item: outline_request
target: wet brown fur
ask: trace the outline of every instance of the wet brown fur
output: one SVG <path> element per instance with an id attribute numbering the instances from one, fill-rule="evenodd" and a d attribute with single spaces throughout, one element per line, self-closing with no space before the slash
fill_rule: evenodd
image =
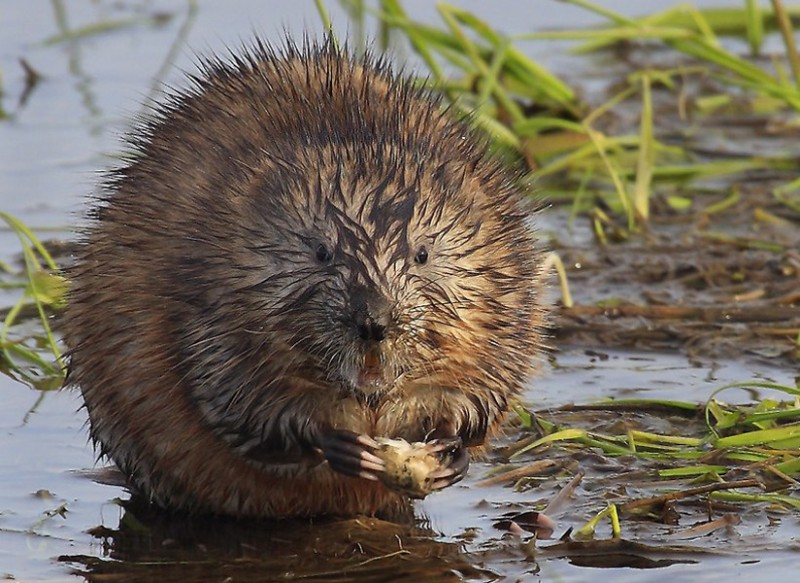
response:
<path id="1" fill-rule="evenodd" d="M 455 432 L 472 448 L 482 445 L 528 379 L 540 340 L 540 258 L 527 207 L 515 183 L 517 176 L 487 156 L 484 143 L 429 95 L 391 73 L 383 61 L 350 57 L 327 42 L 324 46 L 288 47 L 279 52 L 260 44 L 228 61 L 208 60 L 190 90 L 175 94 L 132 132 L 130 160 L 108 179 L 71 273 L 72 286 L 62 328 L 70 351 L 69 382 L 82 390 L 95 443 L 127 474 L 133 487 L 164 507 L 258 517 L 393 512 L 407 503 L 380 483 L 336 474 L 319 456 L 314 440 L 326 428 L 414 440 Z M 363 340 L 353 328 L 366 317 L 387 324 L 381 342 Z M 360 386 L 364 371 L 371 372 L 372 384 Z M 416 261 L 423 246 L 428 262 Z"/>

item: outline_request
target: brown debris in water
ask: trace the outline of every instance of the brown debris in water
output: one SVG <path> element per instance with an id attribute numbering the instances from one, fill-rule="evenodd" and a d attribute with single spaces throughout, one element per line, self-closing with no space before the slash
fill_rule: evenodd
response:
<path id="1" fill-rule="evenodd" d="M 729 482 L 714 483 L 672 492 L 663 495 L 633 500 L 618 505 L 619 511 L 624 514 L 638 514 L 650 512 L 658 509 L 671 502 L 717 491 L 745 488 L 756 488 L 760 490 L 764 490 L 763 484 L 757 480 L 752 479 Z"/>
<path id="2" fill-rule="evenodd" d="M 673 349 L 680 347 L 690 352 L 708 356 L 737 357 L 744 352 L 764 357 L 795 360 L 800 358 L 800 257 L 793 247 L 800 248 L 800 227 L 781 236 L 781 245 L 775 249 L 741 248 L 733 242 L 726 243 L 703 240 L 691 224 L 679 226 L 654 223 L 647 240 L 604 247 L 594 244 L 583 246 L 561 242 L 558 251 L 568 269 L 568 277 L 577 304 L 570 308 L 560 307 L 554 323 L 554 332 L 559 342 L 589 346 L 621 346 L 639 349 Z"/>

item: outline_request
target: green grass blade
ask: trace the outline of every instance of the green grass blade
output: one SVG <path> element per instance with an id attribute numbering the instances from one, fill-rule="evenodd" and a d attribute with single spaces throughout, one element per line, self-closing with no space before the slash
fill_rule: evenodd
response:
<path id="1" fill-rule="evenodd" d="M 649 204 L 655 160 L 653 130 L 653 109 L 651 93 L 650 77 L 646 73 L 642 77 L 642 109 L 640 129 L 639 155 L 637 160 L 636 177 L 633 196 L 634 202 L 634 208 L 639 219 L 646 221 L 649 217 Z"/>
<path id="2" fill-rule="evenodd" d="M 587 437 L 587 434 L 585 430 L 573 428 L 559 431 L 545 436 L 524 447 L 510 456 L 512 459 L 530 450 L 545 444 L 561 441 L 568 441 L 581 439 Z"/>
<path id="3" fill-rule="evenodd" d="M 748 446 L 782 442 L 788 440 L 800 439 L 800 424 L 795 425 L 790 425 L 778 428 L 751 431 L 744 433 L 719 438 L 714 443 L 715 447 L 719 448 Z"/>
<path id="4" fill-rule="evenodd" d="M 746 34 L 749 46 L 750 46 L 751 54 L 755 56 L 759 55 L 764 39 L 764 21 L 761 9 L 759 5 L 759 0 L 745 0 L 746 26 Z"/>

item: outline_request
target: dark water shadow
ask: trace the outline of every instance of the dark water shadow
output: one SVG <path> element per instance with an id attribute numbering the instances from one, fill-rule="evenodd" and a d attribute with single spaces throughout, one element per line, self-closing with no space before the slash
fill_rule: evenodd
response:
<path id="1" fill-rule="evenodd" d="M 618 568 L 643 569 L 655 569 L 684 564 L 689 565 L 698 563 L 700 558 L 713 553 L 701 548 L 689 546 L 670 545 L 654 546 L 624 539 L 607 539 L 609 540 L 574 541 L 570 540 L 547 546 L 540 550 L 543 555 L 567 559 L 573 566 L 599 569 Z"/>
<path id="2" fill-rule="evenodd" d="M 396 523 L 378 519 L 261 521 L 171 514 L 156 510 L 139 500 L 125 502 L 125 512 L 117 529 L 99 527 L 91 532 L 103 552 L 96 555 L 63 555 L 58 560 L 71 566 L 71 572 L 90 582 L 109 581 L 237 581 L 308 580 L 317 582 L 422 581 L 496 580 L 500 575 L 480 565 L 481 560 L 465 552 L 462 543 L 437 541 L 438 534 L 429 527 L 424 517 L 404 516 Z"/>

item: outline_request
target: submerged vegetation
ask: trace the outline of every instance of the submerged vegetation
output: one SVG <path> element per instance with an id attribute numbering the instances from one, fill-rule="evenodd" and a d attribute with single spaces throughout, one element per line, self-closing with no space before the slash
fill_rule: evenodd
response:
<path id="1" fill-rule="evenodd" d="M 490 136 L 498 153 L 528 170 L 531 184 L 554 207 L 566 208 L 563 233 L 585 222 L 587 235 L 577 244 L 559 231 L 552 235 L 552 247 L 566 266 L 577 304 L 563 302 L 554 332 L 562 342 L 634 345 L 659 349 L 680 344 L 687 350 L 730 356 L 746 350 L 759 357 L 796 363 L 800 355 L 800 169 L 795 145 L 800 128 L 800 62 L 792 31 L 800 11 L 773 0 L 770 10 L 751 0 L 735 8 L 701 10 L 688 5 L 633 19 L 586 0 L 564 0 L 604 18 L 606 24 L 594 28 L 533 32 L 511 37 L 496 31 L 476 15 L 449 4 L 438 4 L 441 25 L 413 21 L 399 0 L 381 0 L 371 6 L 359 0 L 339 0 L 363 29 L 368 18 L 377 18 L 383 43 L 402 41 L 425 63 L 428 83 Z M 609 505 L 573 537 L 590 537 L 601 520 L 609 519 L 615 536 L 628 516 L 668 522 L 671 505 L 685 499 L 704 500 L 710 515 L 724 504 L 762 503 L 771 508 L 800 510 L 800 391 L 795 387 L 744 382 L 736 387 L 759 389 L 754 402 L 732 404 L 721 401 L 725 386 L 704 404 L 688 402 L 619 401 L 578 405 L 532 415 L 519 408 L 520 441 L 504 452 L 513 463 L 544 453 L 562 470 L 578 453 L 626 461 L 625 471 L 614 473 L 615 484 L 628 484 L 638 495 L 609 494 Z M 64 297 L 66 284 L 47 249 L 28 228 L 11 216 L 0 214 L 22 243 L 22 266 L 2 265 L 2 286 L 17 295 L 4 314 L 0 341 L 2 372 L 39 390 L 61 386 L 64 370 L 57 340 L 49 325 Z M 588 59 L 601 71 L 581 78 L 555 73 L 527 55 L 525 43 L 567 43 L 573 58 Z M 503 467 L 488 480 L 527 488 L 541 468 Z M 638 418 L 619 422 L 624 411 L 669 419 L 668 429 L 643 426 Z M 82 35 L 106 33 L 126 23 L 83 28 Z M 613 295 L 597 296 L 598 289 L 612 290 Z"/>

